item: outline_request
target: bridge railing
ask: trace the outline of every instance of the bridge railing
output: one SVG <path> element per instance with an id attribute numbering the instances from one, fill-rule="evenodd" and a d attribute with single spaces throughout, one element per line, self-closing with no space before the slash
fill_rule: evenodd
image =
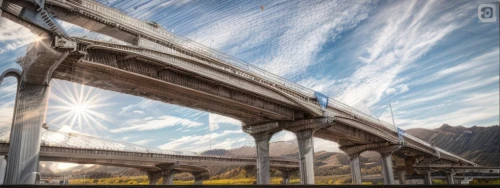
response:
<path id="1" fill-rule="evenodd" d="M 42 145 L 45 146 L 72 147 L 79 148 L 98 149 L 120 151 L 128 151 L 150 153 L 172 154 L 193 155 L 199 155 L 194 152 L 182 151 L 164 150 L 157 148 L 143 146 L 121 142 L 100 138 L 90 136 L 76 133 L 66 133 L 49 130 L 44 129 L 42 133 Z"/>

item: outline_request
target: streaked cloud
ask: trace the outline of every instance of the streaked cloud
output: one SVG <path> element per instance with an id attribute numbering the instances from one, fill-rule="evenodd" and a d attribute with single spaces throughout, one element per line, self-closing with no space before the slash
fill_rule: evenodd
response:
<path id="1" fill-rule="evenodd" d="M 114 129 L 108 130 L 113 133 L 117 133 L 135 131 L 143 131 L 156 130 L 174 126 L 193 127 L 195 127 L 203 125 L 202 123 L 196 122 L 190 120 L 172 116 L 161 116 L 156 119 L 145 121 L 147 122 L 132 124 L 131 126 Z"/>

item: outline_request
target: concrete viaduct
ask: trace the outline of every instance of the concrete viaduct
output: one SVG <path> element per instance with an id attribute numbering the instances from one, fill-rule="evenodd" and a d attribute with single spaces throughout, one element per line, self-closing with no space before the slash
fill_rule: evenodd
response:
<path id="1" fill-rule="evenodd" d="M 242 166 L 248 169 L 256 166 L 256 158 L 251 156 L 215 156 L 199 155 L 195 153 L 185 153 L 173 151 L 168 151 L 129 144 L 72 133 L 66 133 L 43 129 L 42 132 L 42 143 L 40 148 L 39 161 L 64 162 L 83 164 L 95 164 L 109 166 L 114 166 L 132 168 L 138 169 L 146 172 L 148 176 L 150 184 L 155 184 L 163 176 L 163 185 L 173 185 L 173 177 L 176 173 L 183 172 L 191 173 L 195 179 L 195 184 L 201 184 L 203 180 L 207 180 L 211 175 L 207 167 L 214 166 L 224 166 L 229 165 Z M 298 161 L 293 159 L 275 158 L 271 158 L 269 162 L 271 167 L 280 171 L 285 175 L 289 172 L 298 170 Z M 9 143 L 4 143 L 0 141 L 0 156 L 4 155 L 8 155 Z M 288 182 L 290 176 L 283 176 L 283 182 Z M 60 139 L 52 139 L 55 137 L 60 137 Z M 0 133 L 0 140 L 3 138 Z"/>
<path id="2" fill-rule="evenodd" d="M 240 120 L 244 125 L 243 130 L 255 138 L 257 149 L 257 184 L 270 184 L 269 140 L 274 133 L 283 130 L 293 131 L 296 135 L 299 146 L 299 164 L 301 184 L 314 184 L 313 153 L 313 136 L 337 142 L 342 150 L 350 156 L 351 161 L 352 183 L 361 184 L 359 154 L 365 151 L 376 151 L 381 154 L 383 163 L 383 175 L 385 184 L 394 184 L 394 170 L 403 178 L 400 182 L 404 183 L 405 174 L 425 174 L 425 171 L 413 168 L 413 166 L 430 165 L 437 162 L 451 165 L 476 166 L 476 164 L 445 151 L 426 142 L 409 135 L 403 135 L 404 143 L 402 145 L 395 127 L 356 110 L 349 106 L 238 60 L 185 38 L 174 35 L 156 24 L 140 21 L 118 11 L 90 0 L 0 0 L 2 16 L 28 28 L 41 38 L 28 47 L 26 56 L 18 61 L 23 71 L 7 70 L 0 76 L 16 76 L 19 80 L 5 183 L 10 184 L 32 183 L 29 172 L 36 172 L 40 153 L 40 138 L 41 126 L 45 121 L 45 115 L 51 78 L 61 79 L 103 89 L 115 91 L 220 114 Z M 70 37 L 55 20 L 56 18 L 117 39 L 130 45 L 125 45 Z"/>

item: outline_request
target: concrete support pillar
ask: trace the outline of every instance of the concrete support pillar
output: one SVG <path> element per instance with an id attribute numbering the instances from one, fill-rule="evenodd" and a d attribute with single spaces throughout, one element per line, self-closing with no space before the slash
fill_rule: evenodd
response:
<path id="1" fill-rule="evenodd" d="M 300 176 L 301 184 L 314 184 L 314 156 L 313 137 L 314 130 L 312 129 L 305 129 L 294 133 L 296 134 L 299 148 L 299 162 Z"/>
<path id="2" fill-rule="evenodd" d="M 424 177 L 424 184 L 427 185 L 432 185 L 431 171 L 429 170 L 427 170 Z"/>
<path id="3" fill-rule="evenodd" d="M 455 174 L 455 172 L 446 172 L 447 182 L 450 186 L 451 185 L 455 184 L 454 178 Z"/>
<path id="4" fill-rule="evenodd" d="M 256 144 L 257 156 L 257 163 L 256 167 L 257 175 L 257 184 L 261 185 L 266 184 L 270 184 L 270 172 L 269 151 L 269 143 L 271 136 L 270 134 L 269 136 L 263 137 L 254 136 Z"/>
<path id="5" fill-rule="evenodd" d="M 399 180 L 399 184 L 401 185 L 405 185 L 406 183 L 406 170 L 399 170 L 398 172 Z"/>
<path id="6" fill-rule="evenodd" d="M 393 165 L 392 160 L 392 152 L 388 152 L 390 153 L 381 153 L 382 169 L 384 180 L 384 184 L 387 185 L 393 185 L 394 183 Z"/>
<path id="7" fill-rule="evenodd" d="M 163 178 L 162 185 L 173 185 L 174 175 L 179 172 L 176 170 L 167 170 L 163 171 Z"/>
<path id="8" fill-rule="evenodd" d="M 148 181 L 149 181 L 149 185 L 156 185 L 156 184 L 160 178 L 161 176 L 161 172 L 157 171 L 147 171 Z"/>
<path id="9" fill-rule="evenodd" d="M 290 172 L 286 170 L 283 170 L 281 171 L 282 175 L 282 179 L 281 184 L 289 184 L 290 178 Z"/>
<path id="10" fill-rule="evenodd" d="M 362 184 L 361 174 L 360 161 L 359 154 L 354 154 L 349 156 L 350 158 L 350 165 L 352 181 L 350 182 L 353 184 Z"/>
<path id="11" fill-rule="evenodd" d="M 4 183 L 5 174 L 6 170 L 7 162 L 5 158 L 5 156 L 0 156 L 0 185 L 3 185 Z M 0 1 L 1 3 L 1 0 Z"/>
<path id="12" fill-rule="evenodd" d="M 203 184 L 203 180 L 208 179 L 209 179 L 209 173 L 207 172 L 193 172 L 192 174 L 194 177 L 194 185 L 201 185 Z"/>
<path id="13" fill-rule="evenodd" d="M 5 184 L 35 184 L 35 175 L 38 170 L 39 155 L 41 138 L 41 132 L 42 126 L 45 121 L 49 92 L 49 87 L 46 85 L 30 84 L 32 83 L 21 82 L 18 88 L 18 90 L 14 112 L 14 119 L 10 137 L 10 143 L 7 161 L 7 167 L 6 171 Z"/>
<path id="14" fill-rule="evenodd" d="M 264 184 L 270 184 L 270 173 L 269 150 L 269 141 L 274 133 L 282 130 L 282 129 L 277 122 L 273 122 L 264 124 L 256 125 L 246 125 L 242 127 L 244 132 L 249 133 L 254 138 L 256 145 L 257 160 L 256 169 L 257 184 L 261 185 Z"/>

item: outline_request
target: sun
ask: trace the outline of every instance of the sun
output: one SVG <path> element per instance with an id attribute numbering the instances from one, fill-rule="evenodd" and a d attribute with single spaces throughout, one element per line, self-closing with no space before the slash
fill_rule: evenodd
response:
<path id="1" fill-rule="evenodd" d="M 48 123 L 60 127 L 61 127 L 66 125 L 73 129 L 87 130 L 89 129 L 94 132 L 101 130 L 107 130 L 107 127 L 102 123 L 111 122 L 114 120 L 102 112 L 101 108 L 111 105 L 110 103 L 106 103 L 109 97 L 105 96 L 102 91 L 94 88 L 79 84 L 77 84 L 65 81 L 54 81 L 51 87 L 51 92 L 49 108 L 49 114 L 55 117 Z"/>

